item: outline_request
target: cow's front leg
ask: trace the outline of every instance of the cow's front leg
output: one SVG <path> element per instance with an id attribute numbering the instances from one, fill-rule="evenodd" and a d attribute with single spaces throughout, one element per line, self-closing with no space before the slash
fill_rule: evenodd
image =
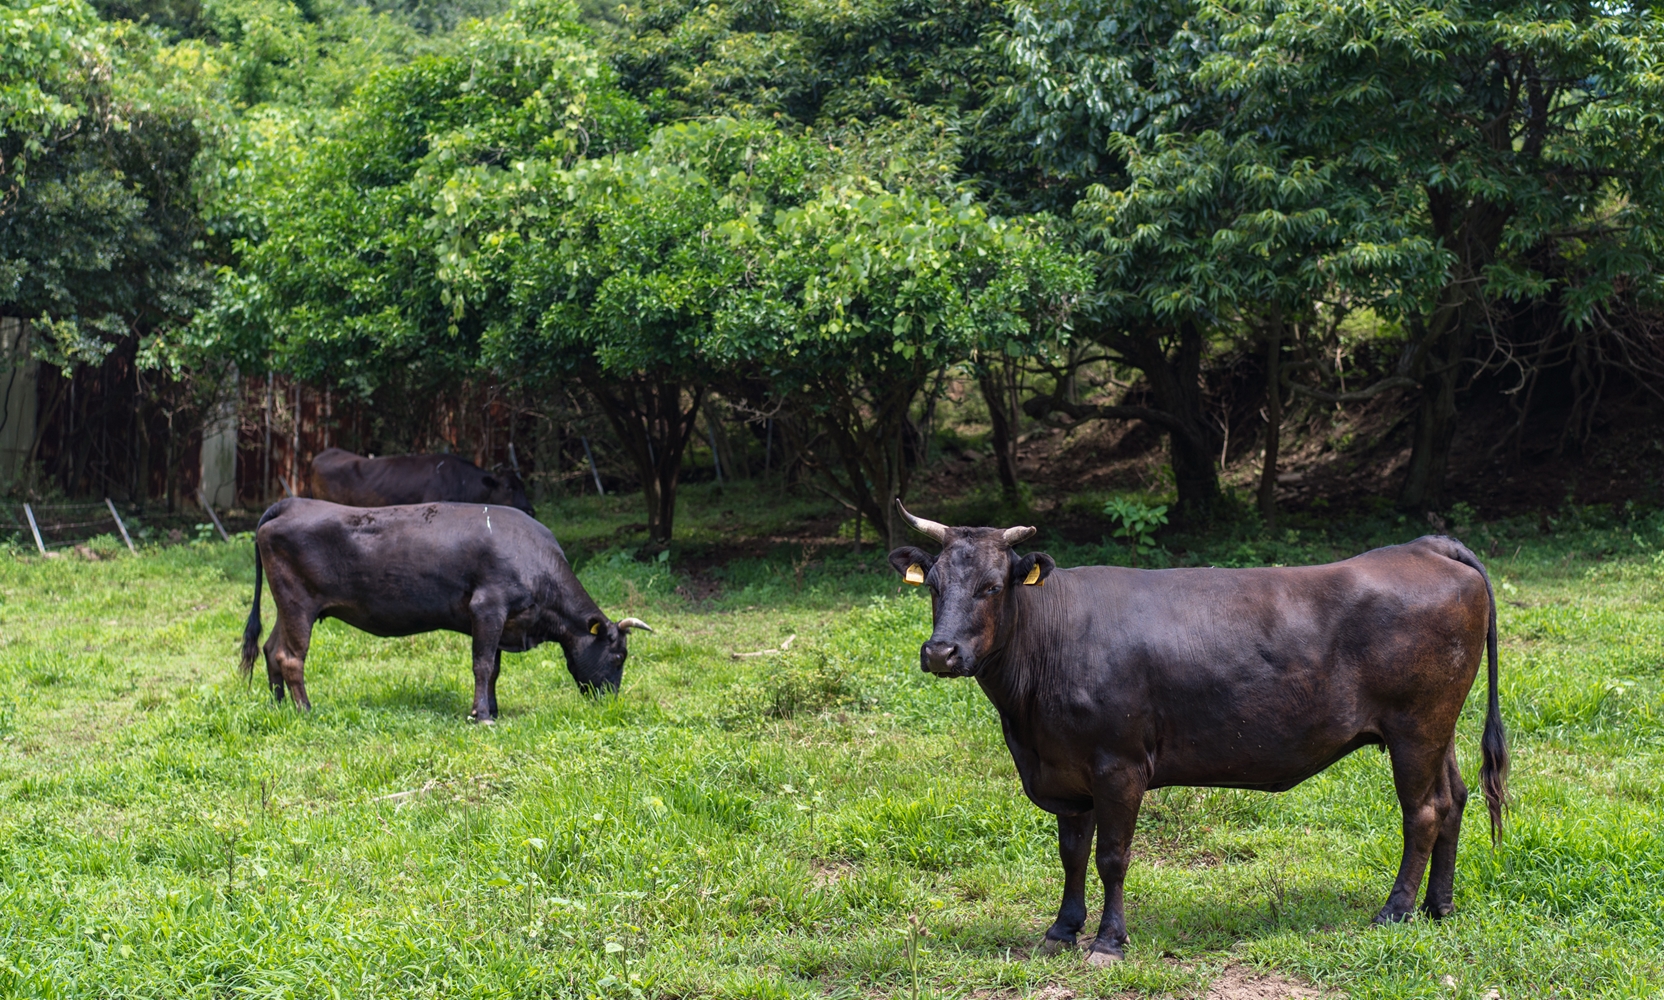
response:
<path id="1" fill-rule="evenodd" d="M 1144 778 L 1128 769 L 1102 776 L 1094 787 L 1095 818 L 1098 830 L 1096 864 L 1105 892 L 1104 908 L 1097 935 L 1085 953 L 1087 962 L 1093 965 L 1105 965 L 1122 959 L 1128 938 L 1123 911 L 1123 888 L 1137 816 L 1145 788 Z"/>
<path id="2" fill-rule="evenodd" d="M 1077 936 L 1086 919 L 1085 882 L 1095 820 L 1093 813 L 1089 812 L 1076 816 L 1057 816 L 1059 852 L 1065 876 L 1064 890 L 1056 921 L 1047 931 L 1041 947 L 1046 954 L 1053 954 L 1076 945 Z"/>
<path id="3" fill-rule="evenodd" d="M 481 609 L 476 604 L 472 644 L 472 654 L 474 683 L 474 695 L 470 719 L 485 724 L 492 724 L 495 719 L 495 701 L 492 695 L 495 673 L 500 665 L 499 643 L 504 623 L 504 615 L 489 608 Z"/>

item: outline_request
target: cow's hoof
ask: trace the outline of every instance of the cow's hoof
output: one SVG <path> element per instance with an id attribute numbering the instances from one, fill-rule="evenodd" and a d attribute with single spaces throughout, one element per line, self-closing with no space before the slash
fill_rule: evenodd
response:
<path id="1" fill-rule="evenodd" d="M 1041 954 L 1047 956 L 1054 956 L 1068 950 L 1076 949 L 1077 943 L 1074 937 L 1065 938 L 1055 937 L 1049 932 L 1043 940 L 1039 948 Z"/>
<path id="2" fill-rule="evenodd" d="M 491 726 L 495 724 L 494 718 L 490 717 L 482 718 L 471 713 L 468 718 L 469 721 L 478 725 Z"/>
<path id="3" fill-rule="evenodd" d="M 1085 954 L 1085 961 L 1089 966 L 1098 967 L 1107 967 L 1124 960 L 1124 948 L 1118 945 L 1105 945 L 1101 947 L 1095 942 L 1088 948 Z"/>
<path id="4" fill-rule="evenodd" d="M 1414 911 L 1400 912 L 1383 909 L 1373 919 L 1373 924 L 1381 926 L 1388 926 L 1411 921 L 1415 916 Z"/>
<path id="5" fill-rule="evenodd" d="M 1423 905 L 1421 912 L 1433 920 L 1441 920 L 1451 915 L 1454 911 L 1454 906 L 1450 903 Z"/>

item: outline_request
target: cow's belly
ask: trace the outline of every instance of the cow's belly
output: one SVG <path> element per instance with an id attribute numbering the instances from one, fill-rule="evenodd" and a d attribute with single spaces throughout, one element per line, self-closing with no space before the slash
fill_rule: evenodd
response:
<path id="1" fill-rule="evenodd" d="M 319 618 L 336 618 L 355 628 L 379 637 L 399 637 L 443 630 L 471 634 L 472 626 L 470 621 L 446 611 L 435 611 L 427 609 L 403 609 L 369 608 L 356 604 L 339 604 L 324 608 Z"/>
<path id="2" fill-rule="evenodd" d="M 1275 727 L 1213 725 L 1176 734 L 1158 735 L 1130 727 L 1113 732 L 1064 730 L 1021 738 L 1007 725 L 1007 742 L 1022 779 L 1025 794 L 1040 808 L 1062 815 L 1091 809 L 1092 787 L 1100 772 L 1130 770 L 1139 773 L 1149 789 L 1171 786 L 1226 787 L 1278 792 L 1290 789 L 1363 746 L 1383 743 L 1373 726 L 1358 726 L 1351 719 L 1329 718 L 1295 731 L 1280 731 Z"/>
<path id="3" fill-rule="evenodd" d="M 1352 731 L 1302 739 L 1257 739 L 1254 734 L 1244 734 L 1243 739 L 1212 746 L 1201 746 L 1156 756 L 1149 787 L 1192 786 L 1240 788 L 1276 792 L 1285 791 L 1324 770 L 1360 747 L 1382 743 L 1379 733 Z"/>

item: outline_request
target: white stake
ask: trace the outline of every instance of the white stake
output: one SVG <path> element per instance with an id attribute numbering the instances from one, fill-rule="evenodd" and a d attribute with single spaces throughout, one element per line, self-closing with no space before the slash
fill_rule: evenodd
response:
<path id="1" fill-rule="evenodd" d="M 29 504 L 25 503 L 23 507 L 25 513 L 38 549 L 43 556 L 47 554 L 35 517 Z"/>
<path id="2" fill-rule="evenodd" d="M 136 549 L 124 524 L 113 502 L 107 496 L 106 503 L 113 518 L 123 539 L 132 554 L 136 554 Z"/>

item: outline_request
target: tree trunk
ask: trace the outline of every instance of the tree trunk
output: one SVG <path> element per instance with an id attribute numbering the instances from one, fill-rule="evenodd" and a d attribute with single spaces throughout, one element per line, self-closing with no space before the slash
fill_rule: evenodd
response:
<path id="1" fill-rule="evenodd" d="M 150 475 L 152 448 L 149 420 L 146 413 L 147 398 L 143 386 L 141 371 L 135 360 L 134 369 L 134 384 L 133 411 L 135 446 L 135 475 L 131 503 L 142 504 L 149 499 Z"/>
<path id="2" fill-rule="evenodd" d="M 1400 497 L 1400 505 L 1418 511 L 1434 509 L 1441 504 L 1448 465 L 1450 449 L 1457 425 L 1456 392 L 1464 350 L 1460 343 L 1464 338 L 1448 337 L 1447 349 L 1421 374 L 1421 398 L 1418 408 L 1411 455 Z"/>
<path id="3" fill-rule="evenodd" d="M 1475 304 L 1463 289 L 1463 282 L 1452 282 L 1419 340 L 1411 369 L 1420 383 L 1421 392 L 1411 454 L 1399 500 L 1400 506 L 1419 512 L 1436 508 L 1442 500 L 1450 449 L 1456 429 L 1456 395 L 1462 367 L 1473 339 L 1470 315 Z"/>
<path id="4" fill-rule="evenodd" d="M 744 459 L 744 450 L 736 451 L 722 418 L 724 407 L 713 397 L 706 397 L 703 408 L 703 415 L 712 437 L 723 477 L 730 480 L 749 478 L 749 468 Z"/>
<path id="5" fill-rule="evenodd" d="M 603 385 L 591 391 L 638 470 L 648 516 L 649 546 L 667 546 L 672 539 L 676 496 L 682 462 L 689 439 L 694 432 L 705 389 L 701 383 L 688 386 L 669 378 L 639 377 Z"/>
<path id="6" fill-rule="evenodd" d="M 1015 506 L 1020 498 L 1016 456 L 1017 428 L 1012 396 L 1008 384 L 1008 363 L 986 365 L 979 374 L 978 383 L 990 414 L 992 442 L 1004 503 Z"/>
<path id="7" fill-rule="evenodd" d="M 1212 515 L 1219 495 L 1217 456 L 1219 435 L 1204 413 L 1201 379 L 1201 362 L 1206 340 L 1203 329 L 1188 321 L 1179 327 L 1177 343 L 1170 354 L 1154 336 L 1126 342 L 1125 357 L 1144 372 L 1155 407 L 1176 420 L 1169 430 L 1171 459 L 1177 493 L 1176 521 L 1198 523 Z"/>
<path id="8" fill-rule="evenodd" d="M 1266 400 L 1267 420 L 1261 478 L 1258 495 L 1258 506 L 1263 522 L 1268 529 L 1274 528 L 1276 520 L 1276 499 L 1275 495 L 1282 409 L 1280 374 L 1280 357 L 1283 328 L 1281 310 L 1274 307 L 1266 338 Z"/>
<path id="9" fill-rule="evenodd" d="M 1428 189 L 1428 205 L 1435 235 L 1457 255 L 1436 309 L 1427 322 L 1408 373 L 1420 381 L 1422 389 L 1411 456 L 1400 497 L 1400 506 L 1419 511 L 1436 508 L 1442 501 L 1451 445 L 1457 426 L 1456 390 L 1478 326 L 1483 320 L 1483 278 L 1485 269 L 1494 259 L 1511 209 L 1479 200 L 1464 203 L 1448 192 Z M 1512 143 L 1504 127 L 1492 140 L 1499 148 Z"/>
<path id="10" fill-rule="evenodd" d="M 832 494 L 875 527 L 882 526 L 883 540 L 891 549 L 906 542 L 908 529 L 895 510 L 895 500 L 903 495 L 911 478 L 903 441 L 912 402 L 924 386 L 926 373 L 917 370 L 874 380 L 876 387 L 850 381 L 829 379 L 813 387 L 800 412 L 803 421 L 815 427 L 832 448 L 808 448 L 792 442 L 804 462 L 823 478 Z"/>

